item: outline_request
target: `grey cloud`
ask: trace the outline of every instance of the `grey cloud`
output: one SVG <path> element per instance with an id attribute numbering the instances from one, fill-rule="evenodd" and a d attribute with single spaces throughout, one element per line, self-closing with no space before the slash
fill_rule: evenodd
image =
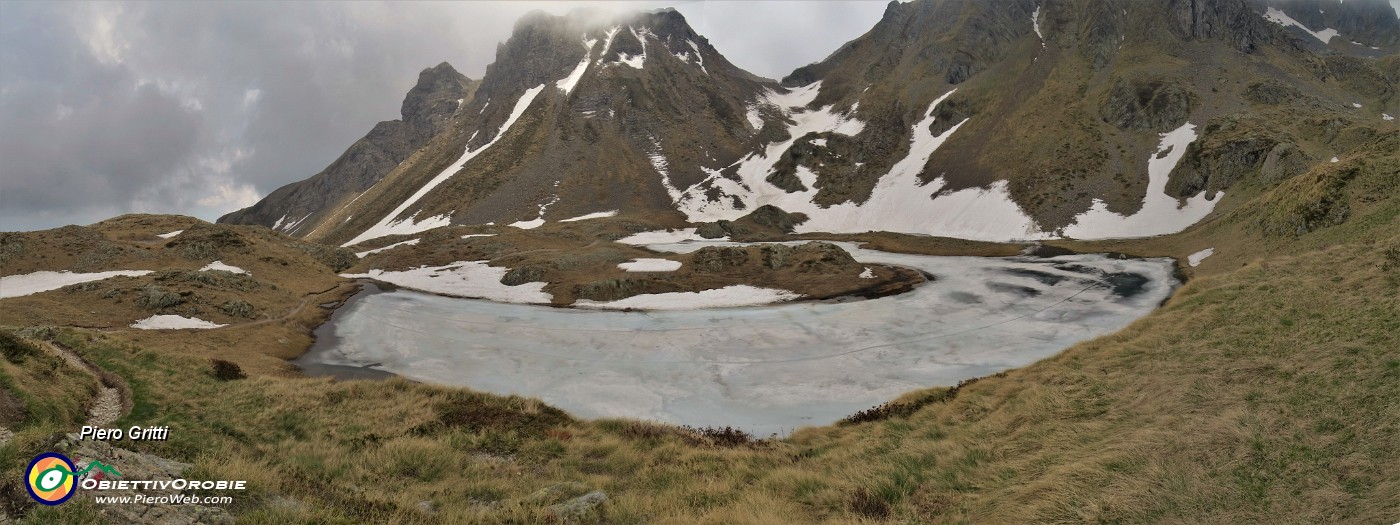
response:
<path id="1" fill-rule="evenodd" d="M 883 2 L 649 2 L 293 3 L 48 3 L 6 2 L 0 5 L 0 230 L 32 229 L 91 222 L 124 212 L 185 213 L 209 219 L 247 204 L 249 199 L 319 171 L 378 121 L 397 118 L 399 104 L 420 70 L 446 60 L 472 78 L 479 78 L 518 17 L 537 8 L 561 15 L 580 6 L 622 11 L 674 5 L 733 62 L 763 76 L 779 77 L 798 66 L 819 59 L 869 28 L 884 10 Z"/>

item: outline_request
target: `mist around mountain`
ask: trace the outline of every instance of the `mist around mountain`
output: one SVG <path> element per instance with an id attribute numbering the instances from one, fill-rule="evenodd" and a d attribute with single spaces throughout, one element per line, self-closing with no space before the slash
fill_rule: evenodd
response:
<path id="1" fill-rule="evenodd" d="M 766 204 L 807 216 L 798 232 L 892 231 L 992 241 L 1137 237 L 1173 233 L 1209 217 L 1236 184 L 1272 185 L 1353 150 L 1366 139 L 1394 129 L 1397 20 L 1384 2 L 1356 2 L 1330 10 L 1317 2 L 1197 1 L 1193 2 L 893 2 L 871 31 L 780 80 L 761 79 L 732 65 L 673 10 L 608 17 L 592 11 L 560 16 L 537 13 L 520 20 L 481 81 L 469 89 L 420 83 L 405 101 L 405 127 L 418 131 L 374 162 L 360 160 L 379 134 L 372 133 L 319 175 L 279 190 L 252 208 L 225 216 L 220 222 L 260 224 L 311 240 L 352 244 L 449 225 L 532 223 L 611 211 L 676 224 L 735 220 Z M 446 103 L 430 115 L 410 114 L 411 101 L 435 95 Z"/>

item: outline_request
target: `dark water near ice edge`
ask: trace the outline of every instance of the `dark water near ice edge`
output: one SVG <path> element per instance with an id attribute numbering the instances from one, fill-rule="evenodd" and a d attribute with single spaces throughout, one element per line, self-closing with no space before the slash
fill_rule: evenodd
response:
<path id="1" fill-rule="evenodd" d="M 799 426 L 824 425 L 915 389 L 952 385 L 961 380 L 1024 366 L 1057 353 L 1075 343 L 1115 331 L 1153 310 L 1178 286 L 1172 259 L 1121 259 L 1098 255 L 993 258 L 920 256 L 861 249 L 850 243 L 837 243 L 863 262 L 911 266 L 937 277 L 908 293 L 864 301 L 788 303 L 768 306 L 677 311 L 630 312 L 546 307 L 445 297 L 408 290 L 380 291 L 368 285 L 317 331 L 317 343 L 295 363 L 309 374 L 353 378 L 379 378 L 391 373 L 419 381 L 469 387 L 480 391 L 536 397 L 583 418 L 623 417 L 697 426 L 734 426 L 760 436 L 787 434 Z M 686 251 L 730 243 L 708 242 L 650 246 L 659 251 Z"/>

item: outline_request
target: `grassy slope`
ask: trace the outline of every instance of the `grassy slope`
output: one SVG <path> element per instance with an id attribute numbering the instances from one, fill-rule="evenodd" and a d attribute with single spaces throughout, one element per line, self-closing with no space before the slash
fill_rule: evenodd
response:
<path id="1" fill-rule="evenodd" d="M 170 424 L 172 441 L 136 447 L 195 463 L 201 474 L 248 478 L 254 488 L 232 508 L 247 523 L 322 522 L 532 522 L 543 518 L 552 499 L 521 501 L 527 494 L 560 481 L 576 481 L 611 494 L 602 516 L 609 522 L 742 523 L 887 520 L 902 522 L 1383 522 L 1400 512 L 1400 485 L 1392 474 L 1400 463 L 1400 350 L 1400 256 L 1386 250 L 1400 246 L 1396 198 L 1357 207 L 1346 224 L 1274 243 L 1277 252 L 1296 245 L 1300 254 L 1272 256 L 1196 279 L 1179 291 L 1167 306 L 1116 334 L 1075 346 L 1055 358 L 962 388 L 956 397 L 927 406 L 906 418 L 802 431 L 786 441 L 726 447 L 675 429 L 618 421 L 580 422 L 526 399 L 497 397 L 397 380 L 377 383 L 262 377 L 223 383 L 206 374 L 207 363 L 155 338 L 131 344 L 120 335 L 69 333 L 60 338 L 94 361 L 126 378 L 135 392 L 137 409 L 120 424 Z M 77 505 L 40 513 L 36 518 L 78 521 L 92 509 Z M 415 510 L 419 501 L 434 501 L 436 516 Z"/>
<path id="2" fill-rule="evenodd" d="M 611 495 L 598 519 L 619 523 L 928 522 L 1384 522 L 1400 513 L 1400 428 L 1400 248 L 1400 197 L 1393 190 L 1400 166 L 1391 136 L 1368 154 L 1318 168 L 1272 189 L 1243 187 L 1217 217 L 1183 234 L 1149 240 L 1063 244 L 1073 248 L 1182 256 L 1208 246 L 1218 249 L 1166 306 L 1116 334 L 1074 346 L 1057 357 L 958 389 L 956 397 L 939 390 L 910 394 L 909 398 L 940 399 L 909 415 L 875 422 L 804 430 L 784 441 L 728 446 L 684 430 L 620 421 L 577 421 L 537 402 L 401 381 L 357 382 L 288 378 L 270 364 L 324 314 L 314 310 L 276 323 L 164 334 L 66 329 L 57 339 L 130 384 L 136 407 L 117 425 L 164 424 L 173 428 L 171 441 L 130 446 L 195 464 L 194 476 L 244 478 L 253 485 L 230 509 L 246 523 L 535 522 L 547 517 L 546 505 L 587 489 L 573 486 L 555 497 L 521 499 L 557 482 L 574 481 Z M 1347 208 L 1346 221 L 1298 235 L 1264 233 L 1342 202 Z M 254 373 L 250 379 L 222 383 L 209 374 L 208 356 L 234 356 Z M 85 522 L 96 512 L 91 505 L 75 503 L 30 514 L 34 522 Z M 4 451 L 11 460 L 39 451 L 43 432 L 26 432 Z M 25 320 L 27 303 L 7 302 L 0 319 Z M 15 479 L 20 465 L 7 460 L 0 479 Z M 421 501 L 434 502 L 437 515 L 417 510 Z"/>

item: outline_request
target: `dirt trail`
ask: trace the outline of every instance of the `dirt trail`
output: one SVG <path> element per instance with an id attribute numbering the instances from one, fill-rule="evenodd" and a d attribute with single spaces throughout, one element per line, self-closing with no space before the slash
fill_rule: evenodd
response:
<path id="1" fill-rule="evenodd" d="M 125 385 L 119 384 L 109 384 L 109 381 L 104 379 L 99 369 L 83 360 L 76 354 L 70 350 L 61 346 L 47 342 L 41 342 L 72 366 L 82 370 L 96 378 L 101 384 L 98 396 L 90 409 L 84 425 L 102 427 L 108 426 L 124 415 L 122 399 Z"/>
<path id="2" fill-rule="evenodd" d="M 58 355 L 72 367 L 82 370 L 99 381 L 100 385 L 98 395 L 89 410 L 88 415 L 83 424 L 89 426 L 106 427 L 124 415 L 123 392 L 125 385 L 112 383 L 104 379 L 99 369 L 81 359 L 77 354 L 61 346 L 44 341 L 35 341 Z M 7 428 L 0 427 L 0 447 L 13 438 L 13 431 Z"/>

